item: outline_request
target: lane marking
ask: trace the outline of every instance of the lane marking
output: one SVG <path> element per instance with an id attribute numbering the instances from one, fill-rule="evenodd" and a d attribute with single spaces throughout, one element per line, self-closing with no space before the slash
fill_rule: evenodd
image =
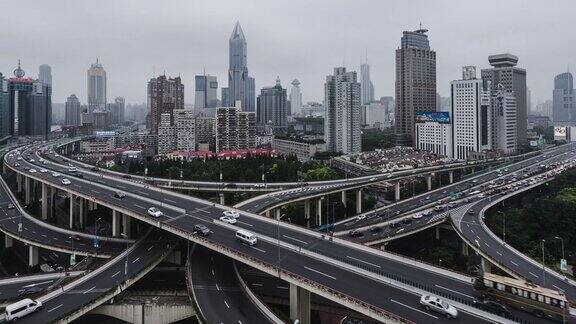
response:
<path id="1" fill-rule="evenodd" d="M 251 246 L 251 248 L 261 252 L 264 253 L 266 253 L 266 251 L 259 248 L 258 248 Z"/>
<path id="2" fill-rule="evenodd" d="M 539 276 L 529 271 L 529 275 L 530 274 L 535 277 L 538 278 L 539 278 Z"/>
<path id="3" fill-rule="evenodd" d="M 88 293 L 96 288 L 96 286 L 93 286 L 93 287 L 83 292 L 83 294 L 84 294 Z"/>
<path id="4" fill-rule="evenodd" d="M 312 271 L 325 276 L 334 280 L 336 280 L 336 278 L 330 275 L 326 274 L 322 272 L 311 268 L 306 266 L 304 266 L 304 268 L 310 271 Z"/>
<path id="5" fill-rule="evenodd" d="M 100 194 L 100 191 L 99 191 L 92 189 L 90 190 L 95 193 Z"/>
<path id="6" fill-rule="evenodd" d="M 277 286 L 278 289 L 282 289 L 287 290 L 290 288 L 286 286 Z"/>
<path id="7" fill-rule="evenodd" d="M 289 239 L 305 244 L 308 244 L 309 242 L 298 239 L 290 236 L 286 235 L 283 234 L 282 236 Z"/>
<path id="8" fill-rule="evenodd" d="M 164 198 L 164 200 L 175 204 L 177 204 L 179 203 L 175 201 L 167 198 Z"/>
<path id="9" fill-rule="evenodd" d="M 211 272 L 214 277 L 215 274 L 214 269 L 211 269 Z"/>
<path id="10" fill-rule="evenodd" d="M 146 209 L 146 208 L 140 205 L 136 204 L 133 205 L 135 206 L 142 209 Z"/>
<path id="11" fill-rule="evenodd" d="M 219 284 L 215 284 L 217 290 L 220 291 L 220 289 L 218 285 Z"/>
<path id="12" fill-rule="evenodd" d="M 140 258 L 141 257 L 139 257 L 135 259 L 131 262 L 133 263 L 137 262 Z"/>
<path id="13" fill-rule="evenodd" d="M 121 272 L 119 271 L 118 271 L 112 275 L 111 278 L 113 278 Z"/>
<path id="14" fill-rule="evenodd" d="M 253 227 L 253 225 L 242 221 L 237 220 L 237 222 L 248 226 Z"/>
<path id="15" fill-rule="evenodd" d="M 437 319 L 438 319 L 438 317 L 430 314 L 428 313 L 413 307 L 402 303 L 397 301 L 393 299 L 390 299 L 390 301 L 405 307 L 431 317 Z"/>
<path id="16" fill-rule="evenodd" d="M 437 287 L 454 293 L 467 297 L 471 299 L 474 299 L 474 297 L 457 291 L 438 285 L 434 285 Z"/>
<path id="17" fill-rule="evenodd" d="M 148 251 L 150 251 L 154 246 L 155 245 L 151 245 L 147 250 Z"/>
<path id="18" fill-rule="evenodd" d="M 227 308 L 231 308 L 230 307 L 226 300 L 224 302 Z"/>
<path id="19" fill-rule="evenodd" d="M 370 265 L 374 267 L 380 268 L 382 267 L 376 264 L 365 261 L 354 257 L 348 256 L 346 256 L 347 258 L 360 262 Z"/>
<path id="20" fill-rule="evenodd" d="M 149 196 L 149 194 L 145 192 L 141 191 L 139 191 L 137 192 L 143 195 L 148 196 Z"/>
<path id="21" fill-rule="evenodd" d="M 497 254 L 501 256 L 503 256 L 501 252 L 497 251 L 496 252 Z"/>
<path id="22" fill-rule="evenodd" d="M 118 188 L 126 189 L 127 188 L 121 185 L 117 185 Z"/>
<path id="23" fill-rule="evenodd" d="M 260 283 L 253 283 L 250 285 L 261 287 L 264 285 Z"/>
<path id="24" fill-rule="evenodd" d="M 520 266 L 518 264 L 513 261 L 509 261 L 516 266 Z"/>
<path id="25" fill-rule="evenodd" d="M 47 281 L 36 283 L 31 284 L 23 286 L 21 287 L 23 288 L 28 288 L 33 287 L 35 286 L 44 284 L 53 282 L 53 280 L 49 280 L 51 281 Z"/>
<path id="26" fill-rule="evenodd" d="M 48 313 L 53 311 L 63 306 L 63 304 L 59 304 L 59 305 L 47 311 Z"/>

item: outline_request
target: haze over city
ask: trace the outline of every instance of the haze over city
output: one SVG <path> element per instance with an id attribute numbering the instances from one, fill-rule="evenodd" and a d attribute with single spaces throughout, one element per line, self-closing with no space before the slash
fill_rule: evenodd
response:
<path id="1" fill-rule="evenodd" d="M 53 102 L 63 102 L 72 93 L 77 94 L 81 101 L 86 101 L 86 69 L 98 58 L 108 73 L 108 97 L 124 96 L 129 104 L 146 102 L 146 82 L 155 74 L 181 75 L 186 89 L 185 102 L 193 103 L 194 76 L 205 70 L 207 74 L 216 75 L 221 84 L 225 84 L 228 62 L 228 39 L 236 20 L 242 24 L 248 43 L 248 67 L 256 82 L 256 89 L 273 85 L 278 75 L 285 86 L 296 77 L 302 82 L 303 101 L 322 101 L 325 76 L 332 72 L 333 67 L 344 64 L 349 70 L 359 71 L 359 65 L 367 50 L 376 97 L 394 95 L 394 50 L 398 48 L 402 31 L 418 29 L 420 23 L 429 30 L 430 45 L 437 53 L 437 77 L 438 93 L 448 97 L 450 81 L 460 77 L 460 66 L 471 65 L 483 68 L 488 66 L 487 55 L 509 52 L 519 57 L 518 66 L 527 69 L 527 84 L 532 92 L 532 103 L 551 98 L 553 77 L 571 66 L 576 67 L 573 21 L 576 3 L 572 1 L 484 1 L 480 4 L 467 1 L 302 1 L 275 2 L 251 1 L 171 1 L 162 3 L 147 1 L 101 1 L 95 2 L 73 1 L 21 1 L 0 3 L 4 28 L 0 28 L 0 70 L 7 74 L 15 68 L 19 57 L 28 75 L 37 75 L 37 67 L 44 63 L 52 66 L 54 83 Z"/>

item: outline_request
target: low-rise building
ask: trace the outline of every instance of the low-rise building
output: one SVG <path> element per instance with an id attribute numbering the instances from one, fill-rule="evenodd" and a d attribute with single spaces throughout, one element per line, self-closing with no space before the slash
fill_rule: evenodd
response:
<path id="1" fill-rule="evenodd" d="M 450 158 L 453 158 L 452 145 L 453 145 L 452 134 L 452 125 L 449 123 L 443 123 L 436 121 L 428 121 L 424 122 L 419 122 L 415 123 L 416 141 L 416 148 L 419 150 L 423 150 L 435 153 L 436 154 Z"/>
<path id="2" fill-rule="evenodd" d="M 80 153 L 99 153 L 110 152 L 115 149 L 115 142 L 113 138 L 106 139 L 90 141 L 80 141 Z"/>
<path id="3" fill-rule="evenodd" d="M 322 152 L 326 151 L 326 146 L 324 140 L 319 140 L 311 141 L 296 139 L 292 139 L 274 138 L 272 141 L 272 148 L 276 154 L 281 155 L 294 155 L 301 161 L 307 161 L 311 159 L 317 152 Z"/>

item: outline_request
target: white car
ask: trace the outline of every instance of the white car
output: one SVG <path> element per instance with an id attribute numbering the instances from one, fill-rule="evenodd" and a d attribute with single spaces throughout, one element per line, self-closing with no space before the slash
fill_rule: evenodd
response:
<path id="1" fill-rule="evenodd" d="M 65 178 L 61 180 L 62 184 L 65 185 L 70 185 L 71 183 L 71 181 Z"/>
<path id="2" fill-rule="evenodd" d="M 148 210 L 148 213 L 149 215 L 157 218 L 162 216 L 163 214 L 158 208 L 154 207 L 150 207 Z"/>
<path id="3" fill-rule="evenodd" d="M 60 176 L 60 174 L 55 172 L 54 172 L 50 175 L 53 175 L 51 176 L 56 178 Z"/>
<path id="4" fill-rule="evenodd" d="M 414 219 L 418 219 L 422 218 L 423 215 L 421 213 L 417 213 L 413 215 L 412 218 Z"/>
<path id="5" fill-rule="evenodd" d="M 432 310 L 436 312 L 440 313 L 450 318 L 455 318 L 458 316 L 458 312 L 456 308 L 445 301 L 444 300 L 432 295 L 425 294 L 421 296 L 420 300 L 420 304 L 427 310 Z"/>
<path id="6" fill-rule="evenodd" d="M 365 214 L 361 214 L 361 215 L 356 216 L 356 220 L 363 220 L 367 217 L 366 216 Z"/>
<path id="7" fill-rule="evenodd" d="M 223 212 L 222 215 L 225 216 L 237 219 L 238 217 L 239 219 L 240 215 L 237 211 L 228 210 Z"/>
<path id="8" fill-rule="evenodd" d="M 40 169 L 39 172 L 41 173 L 45 173 L 49 170 L 44 169 Z"/>
<path id="9" fill-rule="evenodd" d="M 220 221 L 230 224 L 235 224 L 237 222 L 236 218 L 231 217 L 227 216 L 223 216 L 219 218 L 220 220 Z"/>
<path id="10" fill-rule="evenodd" d="M 36 169 L 31 169 L 33 168 L 29 169 L 29 172 L 32 173 L 36 173 L 37 172 Z"/>

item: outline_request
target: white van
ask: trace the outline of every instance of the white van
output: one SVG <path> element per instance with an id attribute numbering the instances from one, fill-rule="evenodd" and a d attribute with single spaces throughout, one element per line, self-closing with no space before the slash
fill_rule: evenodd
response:
<path id="1" fill-rule="evenodd" d="M 6 321 L 13 321 L 17 319 L 21 318 L 42 308 L 42 303 L 39 301 L 35 301 L 31 299 L 27 298 L 15 303 L 8 305 L 5 312 L 6 317 Z"/>
<path id="2" fill-rule="evenodd" d="M 257 243 L 257 239 L 256 235 L 250 232 L 243 230 L 238 230 L 236 233 L 236 238 L 242 242 L 250 245 L 254 245 Z"/>

